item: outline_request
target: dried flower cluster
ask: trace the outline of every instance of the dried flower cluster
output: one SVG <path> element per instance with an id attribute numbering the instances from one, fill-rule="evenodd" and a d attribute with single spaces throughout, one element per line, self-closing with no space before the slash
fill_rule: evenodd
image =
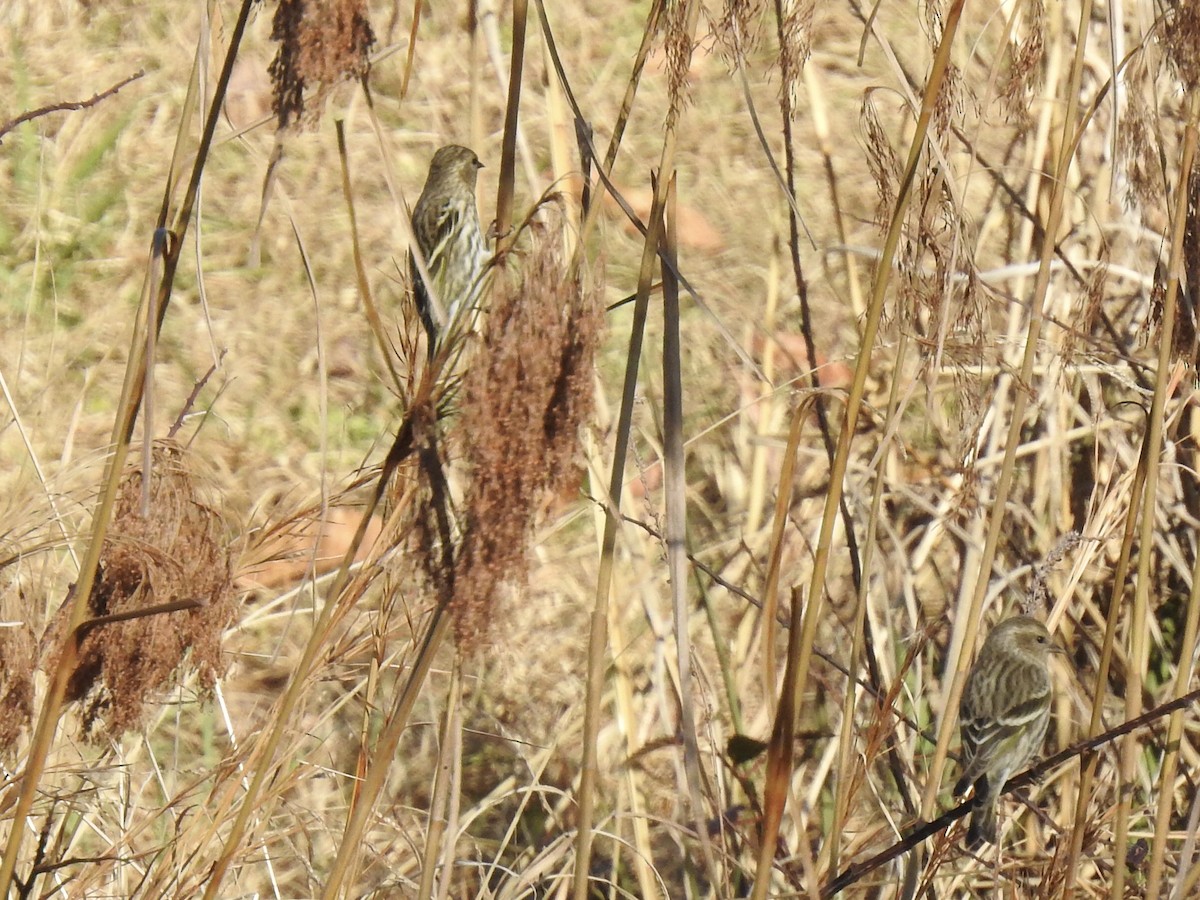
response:
<path id="1" fill-rule="evenodd" d="M 80 643 L 78 663 L 68 682 L 67 699 L 84 701 L 83 720 L 91 732 L 114 737 L 141 724 L 145 704 L 154 702 L 154 694 L 167 685 L 188 656 L 199 672 L 202 686 L 211 687 L 221 669 L 221 635 L 234 617 L 231 554 L 221 515 L 198 499 L 194 482 L 178 449 L 162 446 L 156 449 L 147 516 L 141 515 L 142 472 L 134 468 L 124 476 L 87 609 L 92 618 L 129 612 L 176 601 L 198 601 L 195 609 L 146 616 L 91 629 Z M 64 604 L 48 632 L 46 669 L 59 664 L 66 635 L 68 604 Z"/>
<path id="2" fill-rule="evenodd" d="M 280 129 L 295 123 L 311 126 L 318 120 L 326 97 L 334 86 L 344 81 L 363 78 L 369 69 L 368 50 L 375 41 L 363 0 L 280 0 L 273 23 L 272 38 L 280 43 L 279 49 L 269 68 L 273 83 L 273 107 Z"/>
<path id="3" fill-rule="evenodd" d="M 5 751 L 29 723 L 32 712 L 33 696 L 33 683 L 32 678 L 36 662 L 36 642 L 31 628 L 26 624 L 0 627 L 0 755 Z"/>
<path id="4" fill-rule="evenodd" d="M 577 444 L 580 427 L 588 420 L 593 404 L 593 366 L 602 321 L 594 295 L 577 280 L 568 279 L 558 237 L 552 228 L 535 225 L 531 252 L 508 272 L 497 274 L 484 342 L 465 377 L 461 421 L 471 475 L 466 501 L 466 521 L 454 579 L 456 626 L 461 647 L 470 647 L 485 628 L 500 586 L 523 579 L 533 523 L 544 497 L 578 476 Z"/>

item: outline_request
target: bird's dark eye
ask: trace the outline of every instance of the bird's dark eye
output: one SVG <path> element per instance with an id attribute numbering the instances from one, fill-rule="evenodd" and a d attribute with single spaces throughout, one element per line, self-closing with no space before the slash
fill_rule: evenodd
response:
<path id="1" fill-rule="evenodd" d="M 1044 644 L 1048 641 L 1047 640 L 1044 636 L 1038 636 L 1037 640 L 1039 644 Z"/>

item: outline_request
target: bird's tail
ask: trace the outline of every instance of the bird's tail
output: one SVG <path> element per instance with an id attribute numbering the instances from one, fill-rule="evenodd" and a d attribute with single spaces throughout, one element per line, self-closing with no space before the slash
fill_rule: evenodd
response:
<path id="1" fill-rule="evenodd" d="M 995 792 L 991 792 L 990 796 L 978 798 L 971 815 L 967 835 L 967 846 L 971 849 L 976 849 L 985 842 L 993 844 L 997 844 L 997 797 Z"/>

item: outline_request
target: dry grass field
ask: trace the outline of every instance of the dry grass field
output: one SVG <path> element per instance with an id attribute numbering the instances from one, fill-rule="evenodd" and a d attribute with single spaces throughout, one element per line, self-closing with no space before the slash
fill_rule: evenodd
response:
<path id="1" fill-rule="evenodd" d="M 862 3 L 846 0 L 415 0 L 109 2 L 7 0 L 0 17 L 0 898 L 112 898 L 1189 898 L 1200 896 L 1200 726 L 1195 669 L 1200 602 L 1200 433 L 1195 296 L 1200 286 L 1200 1 L 1160 0 Z M 1000 802 L 1000 845 L 967 850 L 955 714 L 973 656 L 996 621 L 1021 611 L 1045 622 L 1061 648 L 1045 752 Z M 480 331 L 453 331 L 430 362 L 408 283 L 409 216 L 435 149 L 467 144 L 484 162 L 476 198 L 494 252 Z"/>

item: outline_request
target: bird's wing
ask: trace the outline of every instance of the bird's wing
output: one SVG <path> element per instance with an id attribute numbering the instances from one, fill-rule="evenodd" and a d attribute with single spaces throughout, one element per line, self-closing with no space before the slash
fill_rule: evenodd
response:
<path id="1" fill-rule="evenodd" d="M 425 246 L 430 248 L 427 254 L 431 273 L 440 268 L 440 260 L 446 245 L 459 230 L 463 213 L 462 205 L 448 199 L 437 210 L 433 232 Z"/>
<path id="2" fill-rule="evenodd" d="M 960 729 L 964 758 L 964 775 L 960 781 L 973 781 L 990 768 L 993 760 L 1007 753 L 1013 741 L 1018 739 L 1026 728 L 1044 714 L 1050 701 L 1050 687 L 1048 681 L 1043 686 L 1036 672 L 1023 672 L 1014 669 L 1010 674 L 1012 680 L 1020 679 L 1043 688 L 1030 695 L 1027 691 L 995 690 L 988 699 L 966 695 L 960 714 Z"/>
<path id="3" fill-rule="evenodd" d="M 973 716 L 962 720 L 963 743 L 973 749 L 1002 744 L 1006 736 L 1019 732 L 1044 713 L 1049 699 L 1048 693 L 1039 693 L 1038 695 L 1010 706 L 997 714 Z"/>

